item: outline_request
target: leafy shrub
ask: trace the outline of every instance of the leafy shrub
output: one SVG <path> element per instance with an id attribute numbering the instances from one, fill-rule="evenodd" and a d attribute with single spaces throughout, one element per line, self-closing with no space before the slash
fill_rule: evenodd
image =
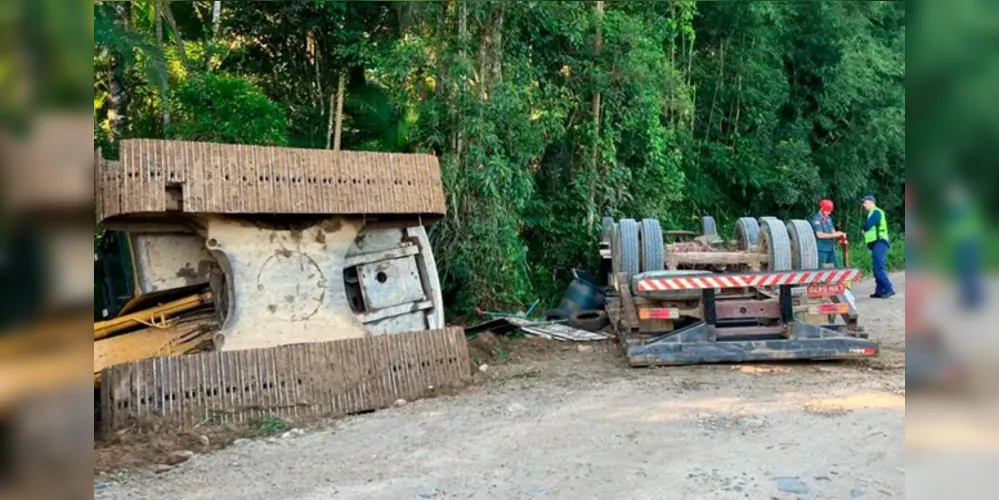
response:
<path id="1" fill-rule="evenodd" d="M 219 74 L 202 74 L 185 81 L 175 91 L 171 100 L 172 123 L 167 135 L 176 139 L 237 144 L 272 145 L 285 145 L 288 141 L 287 133 L 288 121 L 283 108 L 271 100 L 255 85 L 243 78 Z"/>
<path id="2" fill-rule="evenodd" d="M 289 423 L 276 415 L 267 415 L 265 417 L 251 421 L 248 425 L 249 435 L 253 437 L 262 437 L 273 436 L 286 432 L 290 427 Z"/>
<path id="3" fill-rule="evenodd" d="M 850 267 L 861 270 L 865 275 L 871 275 L 873 267 L 872 264 L 872 254 L 865 244 L 861 243 L 853 243 L 850 247 Z M 886 261 L 886 267 L 888 271 L 892 272 L 905 270 L 905 240 L 899 239 L 892 242 Z M 841 265 L 844 262 L 842 253 L 839 249 Z"/>

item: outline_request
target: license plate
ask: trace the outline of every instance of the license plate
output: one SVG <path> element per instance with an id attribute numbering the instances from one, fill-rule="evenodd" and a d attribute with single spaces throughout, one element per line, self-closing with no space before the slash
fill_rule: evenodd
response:
<path id="1" fill-rule="evenodd" d="M 849 313 L 849 306 L 846 304 L 822 304 L 817 306 L 813 306 L 809 308 L 809 313 L 815 315 L 837 315 Z"/>
<path id="2" fill-rule="evenodd" d="M 817 284 L 808 286 L 806 291 L 807 297 L 823 297 L 838 296 L 844 293 L 846 288 L 845 285 L 840 283 L 841 284 Z"/>

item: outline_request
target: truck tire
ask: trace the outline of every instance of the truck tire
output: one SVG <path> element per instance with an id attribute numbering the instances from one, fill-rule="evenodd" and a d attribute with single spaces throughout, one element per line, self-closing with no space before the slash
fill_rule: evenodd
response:
<path id="1" fill-rule="evenodd" d="M 737 220 L 735 238 L 739 243 L 739 248 L 744 251 L 759 244 L 760 238 L 760 227 L 759 223 L 756 219 L 749 217 L 744 217 Z"/>
<path id="2" fill-rule="evenodd" d="M 759 221 L 762 232 L 761 236 L 766 240 L 769 257 L 769 271 L 787 271 L 792 270 L 792 255 L 790 239 L 787 227 L 783 222 L 774 217 L 761 217 Z"/>
<path id="3" fill-rule="evenodd" d="M 803 220 L 790 220 L 786 225 L 789 235 L 791 245 L 792 257 L 792 266 L 794 270 L 814 270 L 819 268 L 819 261 L 816 236 L 811 224 L 807 221 Z"/>
<path id="4" fill-rule="evenodd" d="M 640 252 L 639 227 L 636 221 L 632 219 L 622 219 L 617 225 L 617 233 L 616 237 L 620 262 L 620 268 L 618 272 L 623 273 L 630 277 L 640 272 Z"/>
<path id="5" fill-rule="evenodd" d="M 640 266 L 640 272 L 662 271 L 665 267 L 665 248 L 662 229 L 659 221 L 655 219 L 645 219 L 641 221 L 640 234 L 641 245 Z"/>
<path id="6" fill-rule="evenodd" d="M 717 225 L 714 217 L 710 216 L 702 216 L 701 219 L 702 234 L 707 236 L 714 235 L 718 235 L 717 229 Z"/>
<path id="7" fill-rule="evenodd" d="M 595 310 L 588 310 L 576 313 L 571 316 L 569 322 L 572 327 L 577 329 L 594 332 L 599 332 L 609 324 L 609 318 L 605 311 Z"/>

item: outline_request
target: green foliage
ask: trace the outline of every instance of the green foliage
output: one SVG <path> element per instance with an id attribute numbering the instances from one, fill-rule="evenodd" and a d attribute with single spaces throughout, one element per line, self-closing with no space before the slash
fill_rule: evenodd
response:
<path id="1" fill-rule="evenodd" d="M 176 139 L 237 144 L 279 145 L 286 144 L 288 122 L 283 109 L 261 92 L 259 88 L 243 78 L 225 75 L 203 74 L 189 79 L 177 88 L 170 104 L 173 121 L 169 130 L 169 136 Z"/>
<path id="2" fill-rule="evenodd" d="M 95 11 L 96 44 L 106 50 L 95 53 L 95 122 L 104 123 L 108 55 L 130 53 L 128 134 L 325 148 L 339 75 L 346 75 L 342 139 L 344 149 L 433 153 L 440 158 L 449 216 L 430 230 L 447 301 L 455 312 L 466 314 L 478 307 L 499 311 L 538 299 L 557 302 L 575 267 L 593 269 L 597 264 L 596 240 L 602 216 L 655 217 L 672 229 L 696 229 L 699 215 L 714 215 L 725 229 L 739 216 L 809 218 L 819 199 L 829 197 L 837 203 L 837 223 L 854 237 L 863 217 L 858 198 L 874 192 L 896 230 L 902 224 L 902 187 L 905 177 L 905 5 L 901 2 L 607 2 L 601 15 L 593 2 L 269 2 L 254 5 L 226 2 L 209 64 L 199 64 L 213 35 L 205 5 L 172 2 L 178 30 L 168 29 L 166 47 L 156 47 L 147 2 L 138 2 L 127 30 L 104 8 Z M 156 71 L 161 66 L 167 70 L 172 94 L 170 127 L 160 125 Z M 188 60 L 180 62 L 175 38 L 182 38 Z M 904 243 L 891 255 L 893 265 L 904 258 Z M 96 137 L 114 147 L 104 128 Z M 868 252 L 862 248 L 851 255 L 860 262 Z"/>
<path id="3" fill-rule="evenodd" d="M 985 233 L 987 236 L 985 240 L 983 257 L 985 262 L 985 268 L 992 270 L 999 269 L 999 231 L 990 230 Z"/>
<path id="4" fill-rule="evenodd" d="M 287 421 L 275 415 L 269 415 L 265 417 L 248 422 L 248 429 L 250 437 L 266 437 L 278 435 L 287 431 L 290 427 Z"/>

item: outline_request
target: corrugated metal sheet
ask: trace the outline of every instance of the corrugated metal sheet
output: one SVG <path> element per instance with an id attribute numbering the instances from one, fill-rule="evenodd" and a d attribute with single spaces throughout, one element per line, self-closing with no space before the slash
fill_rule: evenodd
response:
<path id="1" fill-rule="evenodd" d="M 152 423 L 186 429 L 204 423 L 218 424 L 244 423 L 269 415 L 292 419 L 311 416 L 336 416 L 387 407 L 399 399 L 413 400 L 427 395 L 430 387 L 439 388 L 467 382 L 471 378 L 467 345 L 462 328 L 450 328 L 387 336 L 380 336 L 323 343 L 293 345 L 254 350 L 204 353 L 144 360 L 112 367 L 102 372 L 102 426 L 107 433 L 135 424 Z"/>
<path id="2" fill-rule="evenodd" d="M 182 211 L 190 213 L 243 214 L 266 213 L 309 214 L 415 214 L 443 216 L 446 209 L 438 161 L 435 156 L 425 155 L 317 150 L 143 139 L 121 141 L 120 162 L 99 162 L 97 177 L 101 220 L 124 214 L 163 212 L 167 210 L 168 189 L 178 190 L 182 198 Z"/>
<path id="3" fill-rule="evenodd" d="M 518 327 L 527 334 L 533 335 L 553 340 L 581 342 L 597 342 L 607 340 L 611 337 L 603 332 L 595 332 L 583 330 L 555 322 L 534 322 L 526 319 L 510 317 L 512 318 L 505 318 L 507 322 Z"/>

